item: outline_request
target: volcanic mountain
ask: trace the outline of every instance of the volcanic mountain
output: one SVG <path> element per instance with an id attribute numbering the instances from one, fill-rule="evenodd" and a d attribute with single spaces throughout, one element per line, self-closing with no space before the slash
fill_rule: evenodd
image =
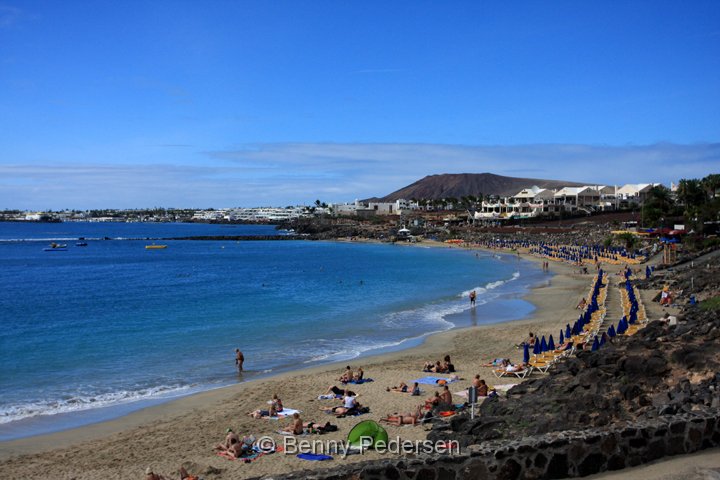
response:
<path id="1" fill-rule="evenodd" d="M 428 176 L 377 200 L 383 202 L 390 202 L 400 199 L 428 199 L 459 198 L 470 195 L 476 196 L 497 195 L 512 195 L 517 193 L 521 190 L 535 185 L 541 188 L 556 189 L 568 186 L 580 186 L 589 184 L 567 181 L 509 177 L 486 173 L 474 174 L 464 173 L 462 174 L 441 174 Z"/>

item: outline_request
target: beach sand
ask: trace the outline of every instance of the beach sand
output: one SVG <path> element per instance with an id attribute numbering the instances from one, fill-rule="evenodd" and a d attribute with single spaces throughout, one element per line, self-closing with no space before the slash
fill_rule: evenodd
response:
<path id="1" fill-rule="evenodd" d="M 421 398 L 386 391 L 386 387 L 425 376 L 421 370 L 424 362 L 440 360 L 448 353 L 463 380 L 450 386 L 452 392 L 465 391 L 476 373 L 492 385 L 515 383 L 516 379 L 496 379 L 490 369 L 480 365 L 498 357 L 507 357 L 520 363 L 523 353 L 514 346 L 527 337 L 528 332 L 557 335 L 560 328 L 577 319 L 576 303 L 589 292 L 593 275 L 578 275 L 576 267 L 551 262 L 550 267 L 554 274 L 545 284 L 533 289 L 526 298 L 538 308 L 527 319 L 507 323 L 458 329 L 430 336 L 420 347 L 351 361 L 352 368 L 361 367 L 374 382 L 352 386 L 362 404 L 370 407 L 371 413 L 356 417 L 337 418 L 319 411 L 320 407 L 335 405 L 340 401 L 316 399 L 331 385 L 341 385 L 337 381 L 347 362 L 301 370 L 198 394 L 136 412 L 115 420 L 57 433 L 0 443 L 0 470 L 5 478 L 102 479 L 144 479 L 144 471 L 149 465 L 157 473 L 173 478 L 182 464 L 193 473 L 219 479 L 238 478 L 283 473 L 303 469 L 326 468 L 343 463 L 379 458 L 381 454 L 374 452 L 321 462 L 306 461 L 281 453 L 264 456 L 250 463 L 231 461 L 216 455 L 212 447 L 223 440 L 227 428 L 232 427 L 239 435 L 272 436 L 282 445 L 282 436 L 274 432 L 290 423 L 289 419 L 274 420 L 252 419 L 245 414 L 257 408 L 265 408 L 273 393 L 277 393 L 286 407 L 302 410 L 302 420 L 323 423 L 329 420 L 340 428 L 336 433 L 299 437 L 304 440 L 344 440 L 352 427 L 361 420 L 375 420 L 395 412 L 409 412 L 437 389 L 425 384 Z M 390 438 L 399 437 L 404 440 L 425 439 L 429 426 L 386 426 Z M 204 475 L 210 466 L 218 473 Z M 456 404 L 465 400 L 456 395 Z"/>

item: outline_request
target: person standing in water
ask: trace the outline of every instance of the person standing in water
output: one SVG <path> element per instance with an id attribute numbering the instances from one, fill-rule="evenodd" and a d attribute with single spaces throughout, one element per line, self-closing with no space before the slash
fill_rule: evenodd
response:
<path id="1" fill-rule="evenodd" d="M 469 297 L 471 305 L 472 306 L 474 307 L 476 302 L 476 291 L 474 290 L 470 292 Z"/>
<path id="2" fill-rule="evenodd" d="M 236 355 L 235 361 L 238 369 L 238 372 L 242 372 L 243 370 L 244 356 L 242 352 L 241 352 L 237 347 L 235 351 Z"/>

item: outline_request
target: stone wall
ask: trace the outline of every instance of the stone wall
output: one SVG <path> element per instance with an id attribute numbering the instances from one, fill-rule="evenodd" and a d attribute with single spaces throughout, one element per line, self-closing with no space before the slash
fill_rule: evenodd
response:
<path id="1" fill-rule="evenodd" d="M 668 456 L 691 453 L 702 449 L 720 446 L 720 412 L 714 416 L 686 414 L 599 429 L 557 432 L 513 441 L 492 441 L 464 448 L 459 455 L 425 455 L 414 458 L 400 457 L 350 464 L 322 471 L 300 471 L 281 477 L 296 479 L 306 478 L 327 480 L 354 479 L 383 479 L 446 480 L 470 478 L 475 479 L 548 479 L 584 476 L 608 470 L 616 470 L 639 465 Z"/>

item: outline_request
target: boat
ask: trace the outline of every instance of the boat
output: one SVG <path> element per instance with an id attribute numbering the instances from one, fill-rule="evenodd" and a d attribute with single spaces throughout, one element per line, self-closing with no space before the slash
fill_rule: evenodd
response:
<path id="1" fill-rule="evenodd" d="M 85 242 L 77 242 L 75 245 L 79 247 L 86 247 L 88 244 Z"/>
<path id="2" fill-rule="evenodd" d="M 160 249 L 166 249 L 167 247 L 167 245 L 158 245 L 152 244 L 154 245 L 147 245 L 146 244 L 145 249 L 151 250 Z"/>
<path id="3" fill-rule="evenodd" d="M 43 251 L 67 251 L 67 244 L 59 244 L 52 242 L 49 247 L 44 248 Z"/>

